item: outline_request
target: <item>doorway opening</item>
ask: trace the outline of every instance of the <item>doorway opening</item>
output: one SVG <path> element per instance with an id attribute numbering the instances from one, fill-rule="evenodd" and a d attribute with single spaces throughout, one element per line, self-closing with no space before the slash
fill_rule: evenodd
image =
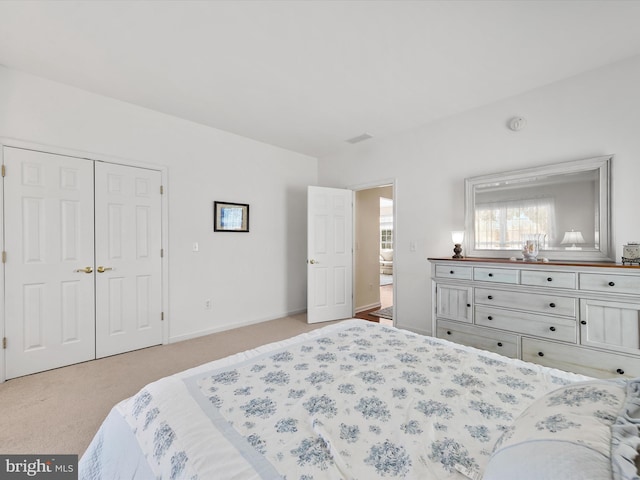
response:
<path id="1" fill-rule="evenodd" d="M 388 184 L 355 191 L 355 205 L 354 298 L 355 317 L 390 325 L 394 325 L 394 269 L 393 265 L 394 255 L 394 224 L 393 185 Z"/>

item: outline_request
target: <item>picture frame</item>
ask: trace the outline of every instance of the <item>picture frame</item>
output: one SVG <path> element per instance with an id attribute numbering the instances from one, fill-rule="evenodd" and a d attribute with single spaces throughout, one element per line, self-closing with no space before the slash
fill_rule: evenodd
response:
<path id="1" fill-rule="evenodd" d="M 214 201 L 214 232 L 249 232 L 249 204 L 230 202 Z"/>

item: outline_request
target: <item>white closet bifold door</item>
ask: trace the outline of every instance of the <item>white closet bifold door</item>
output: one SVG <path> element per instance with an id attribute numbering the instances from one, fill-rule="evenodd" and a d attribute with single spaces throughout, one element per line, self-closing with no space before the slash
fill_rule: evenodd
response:
<path id="1" fill-rule="evenodd" d="M 161 173 L 153 170 L 107 163 L 96 162 L 95 166 L 96 298 L 96 358 L 160 344 L 162 340 L 161 307 Z"/>
<path id="2" fill-rule="evenodd" d="M 71 157 L 4 146 L 4 163 L 7 171 L 4 181 L 5 250 L 7 254 L 5 269 L 5 299 L 6 377 L 11 378 L 95 358 L 94 279 L 94 241 L 93 162 Z"/>

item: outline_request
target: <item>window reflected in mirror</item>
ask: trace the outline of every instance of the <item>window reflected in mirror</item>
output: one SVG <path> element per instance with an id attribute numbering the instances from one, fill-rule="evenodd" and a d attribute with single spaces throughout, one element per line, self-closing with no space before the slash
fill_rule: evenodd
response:
<path id="1" fill-rule="evenodd" d="M 565 248 L 561 245 L 565 233 L 570 231 L 581 232 L 585 243 L 578 248 L 598 249 L 598 224 L 599 208 L 597 203 L 598 193 L 598 185 L 595 171 L 572 174 L 551 176 L 541 179 L 531 179 L 529 187 L 525 184 L 511 185 L 507 182 L 489 185 L 477 185 L 475 197 L 475 228 L 476 248 L 493 250 L 497 249 L 520 250 L 525 241 L 538 234 L 539 248 L 544 250 Z"/>

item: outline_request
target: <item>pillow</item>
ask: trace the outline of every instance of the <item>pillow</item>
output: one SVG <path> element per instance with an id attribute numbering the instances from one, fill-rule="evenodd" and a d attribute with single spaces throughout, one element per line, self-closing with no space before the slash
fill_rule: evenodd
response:
<path id="1" fill-rule="evenodd" d="M 639 479 L 635 464 L 637 449 L 640 444 L 640 378 L 632 380 L 594 380 L 574 383 L 555 390 L 534 401 L 505 431 L 496 444 L 483 476 L 484 480 L 566 480 Z"/>

